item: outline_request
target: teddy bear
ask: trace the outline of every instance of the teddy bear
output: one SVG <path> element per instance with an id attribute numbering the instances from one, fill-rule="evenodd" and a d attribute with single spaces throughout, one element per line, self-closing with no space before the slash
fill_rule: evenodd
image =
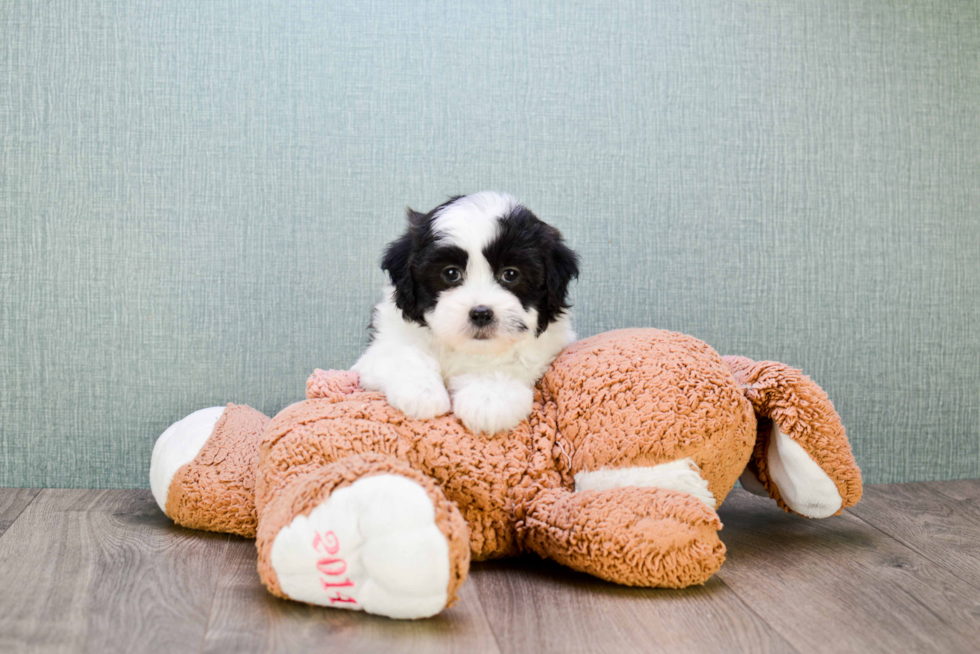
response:
<path id="1" fill-rule="evenodd" d="M 307 380 L 307 399 L 287 407 L 271 419 L 248 406 L 234 404 L 197 411 L 170 426 L 155 443 L 150 470 L 151 489 L 162 511 L 179 525 L 255 538 L 260 580 L 273 595 L 312 604 L 409 619 L 431 617 L 453 603 L 472 562 L 530 552 L 608 581 L 632 586 L 678 588 L 706 582 L 722 565 L 726 550 L 718 535 L 722 526 L 716 511 L 738 479 L 750 491 L 770 497 L 783 509 L 810 518 L 830 517 L 859 501 L 862 479 L 840 420 L 825 392 L 797 369 L 775 362 L 723 357 L 695 337 L 656 329 L 623 329 L 579 340 L 562 351 L 536 386 L 532 414 L 514 429 L 491 436 L 471 433 L 451 414 L 428 420 L 410 419 L 387 403 L 383 395 L 359 388 L 356 372 L 318 370 Z"/>

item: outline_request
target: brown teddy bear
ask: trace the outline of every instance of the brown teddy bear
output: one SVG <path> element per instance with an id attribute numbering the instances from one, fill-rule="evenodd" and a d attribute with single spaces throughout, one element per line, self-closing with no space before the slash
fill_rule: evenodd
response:
<path id="1" fill-rule="evenodd" d="M 428 617 L 451 605 L 472 561 L 531 552 L 613 582 L 635 586 L 678 588 L 705 582 L 723 564 L 725 549 L 717 534 L 721 526 L 716 510 L 739 477 L 747 489 L 771 496 L 785 510 L 816 518 L 838 514 L 861 498 L 861 479 L 840 421 L 825 393 L 801 372 L 782 364 L 721 356 L 691 336 L 651 329 L 610 331 L 575 343 L 562 352 L 536 387 L 533 413 L 512 431 L 489 436 L 472 434 L 452 415 L 425 421 L 409 419 L 379 395 L 359 389 L 356 373 L 315 371 L 307 383 L 307 400 L 289 406 L 271 419 L 248 407 L 234 404 L 199 411 L 172 425 L 155 443 L 150 473 L 152 492 L 165 513 L 182 526 L 256 537 L 259 578 L 273 594 L 299 601 L 402 618 Z"/>

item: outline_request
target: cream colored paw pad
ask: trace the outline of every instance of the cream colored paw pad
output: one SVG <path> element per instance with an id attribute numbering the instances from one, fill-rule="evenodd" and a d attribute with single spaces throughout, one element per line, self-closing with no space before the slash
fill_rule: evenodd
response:
<path id="1" fill-rule="evenodd" d="M 433 616 L 446 606 L 450 570 L 448 542 L 436 525 L 434 507 L 424 487 L 400 475 L 384 474 L 365 478 L 337 490 L 307 515 L 298 516 L 278 533 L 272 545 L 271 562 L 283 592 L 292 599 L 319 605 L 355 610 L 396 618 L 419 618 Z"/>

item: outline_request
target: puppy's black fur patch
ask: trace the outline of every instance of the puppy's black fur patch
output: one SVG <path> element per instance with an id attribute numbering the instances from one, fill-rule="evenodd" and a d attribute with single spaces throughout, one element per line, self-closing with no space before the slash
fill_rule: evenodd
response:
<path id="1" fill-rule="evenodd" d="M 565 245 L 561 234 L 557 229 L 541 221 L 529 210 L 519 205 L 513 212 L 499 221 L 498 233 L 492 242 L 482 250 L 500 284 L 518 298 L 525 309 L 533 306 L 538 312 L 537 336 L 539 335 L 567 309 L 567 291 L 570 281 L 578 275 L 578 256 Z M 501 278 L 505 268 L 515 268 L 521 273 L 516 283 L 508 284 Z"/>

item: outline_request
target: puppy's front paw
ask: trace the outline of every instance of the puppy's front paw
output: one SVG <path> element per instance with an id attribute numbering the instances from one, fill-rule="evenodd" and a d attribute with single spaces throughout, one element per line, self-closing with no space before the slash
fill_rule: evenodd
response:
<path id="1" fill-rule="evenodd" d="M 469 430 L 476 433 L 495 434 L 499 432 L 512 429 L 530 414 L 533 404 L 533 389 L 515 380 L 498 377 L 486 377 L 464 376 L 453 379 L 451 385 L 453 392 L 453 410 L 455 414 Z"/>
<path id="2" fill-rule="evenodd" d="M 400 410 L 408 417 L 418 419 L 430 419 L 448 413 L 451 408 L 450 396 L 440 378 L 429 379 L 423 378 L 403 381 L 386 387 L 386 398 L 391 405 Z"/>

